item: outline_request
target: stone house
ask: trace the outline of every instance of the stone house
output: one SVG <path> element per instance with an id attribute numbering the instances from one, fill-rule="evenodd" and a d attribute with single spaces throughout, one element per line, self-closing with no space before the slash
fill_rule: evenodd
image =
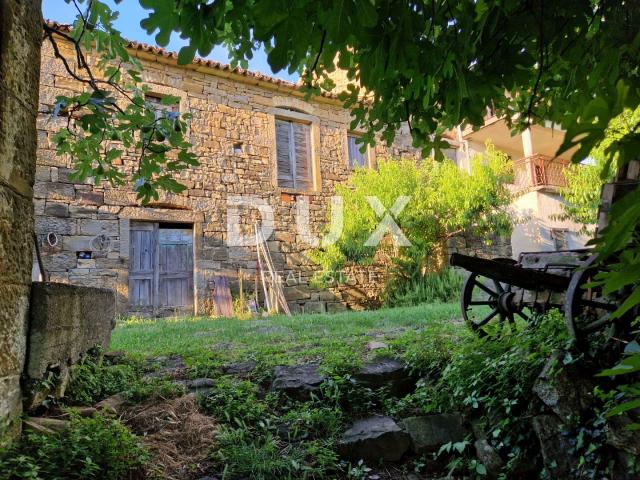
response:
<path id="1" fill-rule="evenodd" d="M 167 95 L 180 97 L 179 110 L 193 115 L 187 136 L 200 160 L 200 166 L 179 173 L 178 180 L 188 188 L 181 194 L 163 194 L 159 201 L 141 207 L 131 189 L 71 180 L 71 159 L 56 155 L 51 137 L 67 119 L 42 115 L 38 121 L 38 158 L 34 190 L 35 228 L 45 268 L 51 281 L 105 287 L 116 290 L 119 312 L 184 311 L 200 314 L 207 312 L 211 290 L 217 277 L 226 276 L 235 290 L 240 271 L 251 291 L 258 266 L 255 245 L 230 246 L 226 224 L 237 220 L 243 233 L 250 236 L 260 213 L 254 209 L 242 209 L 227 219 L 228 201 L 253 196 L 273 209 L 273 234 L 267 241 L 275 266 L 285 280 L 284 293 L 292 311 L 320 312 L 362 307 L 379 295 L 384 273 L 382 268 L 350 269 L 347 284 L 328 291 L 315 290 L 308 285 L 315 268 L 306 255 L 311 247 L 296 230 L 296 212 L 301 204 L 308 208 L 310 232 L 318 234 L 324 226 L 335 185 L 347 179 L 355 164 L 375 168 L 377 158 L 389 156 L 418 158 L 407 133 L 399 135 L 392 146 L 377 145 L 361 155 L 355 141 L 359 132 L 349 131 L 350 114 L 331 93 L 305 100 L 299 85 L 201 58 L 186 66 L 178 66 L 176 54 L 132 41 L 128 48 L 144 64 L 143 82 L 150 87 L 149 102 Z M 56 96 L 83 90 L 81 84 L 69 76 L 48 44 L 43 45 L 40 84 L 40 111 L 53 106 Z M 133 169 L 133 156 L 123 155 L 122 169 Z"/>

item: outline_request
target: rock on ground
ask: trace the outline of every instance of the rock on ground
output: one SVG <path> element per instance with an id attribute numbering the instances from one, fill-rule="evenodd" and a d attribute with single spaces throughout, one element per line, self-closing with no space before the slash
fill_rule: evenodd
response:
<path id="1" fill-rule="evenodd" d="M 413 452 L 419 455 L 427 453 L 437 452 L 442 445 L 451 442 L 456 442 L 464 440 L 465 432 L 461 415 L 457 414 L 437 414 L 428 416 L 414 417 L 410 417 L 402 420 L 401 425 L 411 438 L 411 447 Z"/>
<path id="2" fill-rule="evenodd" d="M 540 415 L 532 418 L 532 425 L 540 444 L 544 465 L 553 478 L 568 478 L 573 466 L 577 466 L 577 459 L 573 458 L 569 453 L 571 446 L 568 442 L 562 435 L 562 431 L 564 427 L 561 421 L 555 415 Z"/>
<path id="3" fill-rule="evenodd" d="M 590 409 L 593 402 L 593 390 L 594 384 L 589 375 L 585 375 L 577 365 L 562 365 L 562 353 L 555 353 L 547 362 L 534 385 L 533 392 L 557 415 L 565 422 L 570 422 L 572 418 L 579 418 L 581 412 Z"/>
<path id="4" fill-rule="evenodd" d="M 23 421 L 23 428 L 35 433 L 46 434 L 52 434 L 55 432 L 62 432 L 69 426 L 69 422 L 65 420 L 43 417 L 31 417 Z"/>
<path id="5" fill-rule="evenodd" d="M 497 478 L 500 473 L 501 473 L 504 466 L 504 462 L 496 450 L 484 439 L 475 440 L 474 446 L 477 458 L 486 467 L 488 478 Z"/>
<path id="6" fill-rule="evenodd" d="M 381 341 L 370 341 L 365 347 L 365 351 L 369 352 L 372 351 L 380 349 L 384 349 L 388 348 L 388 344 L 385 343 Z"/>
<path id="7" fill-rule="evenodd" d="M 314 364 L 307 365 L 287 366 L 277 366 L 274 370 L 274 379 L 271 386 L 272 391 L 281 391 L 293 399 L 305 400 L 309 398 L 311 393 L 317 390 L 325 379 L 318 371 L 318 365 Z"/>
<path id="8" fill-rule="evenodd" d="M 105 412 L 110 413 L 114 415 L 119 415 L 122 411 L 126 404 L 126 400 L 124 396 L 120 394 L 116 394 L 105 399 L 99 402 L 95 406 L 96 410 Z"/>
<path id="9" fill-rule="evenodd" d="M 198 378 L 196 379 L 183 381 L 182 383 L 186 389 L 192 390 L 209 389 L 214 387 L 216 383 L 214 379 L 208 378 Z"/>
<path id="10" fill-rule="evenodd" d="M 410 438 L 391 418 L 382 416 L 374 416 L 354 423 L 352 427 L 346 431 L 337 446 L 338 452 L 343 457 L 355 461 L 362 459 L 366 462 L 391 461 L 399 461 L 410 446 Z"/>
<path id="11" fill-rule="evenodd" d="M 607 443 L 620 450 L 640 458 L 640 435 L 635 431 L 628 429 L 629 425 L 638 422 L 638 418 L 640 411 L 636 411 L 633 419 L 630 415 L 634 411 L 620 415 L 616 415 L 608 418 L 606 435 Z"/>
<path id="12" fill-rule="evenodd" d="M 172 356 L 163 356 L 154 358 L 147 361 L 148 365 L 154 367 L 156 366 L 160 368 L 152 372 L 145 374 L 143 378 L 160 378 L 167 377 L 175 380 L 185 378 L 187 369 L 182 357 L 178 355 L 174 355 Z"/>
<path id="13" fill-rule="evenodd" d="M 124 351 L 112 351 L 104 353 L 104 359 L 108 361 L 109 363 L 114 364 L 118 364 L 123 362 L 126 357 L 126 352 Z"/>
<path id="14" fill-rule="evenodd" d="M 356 380 L 370 388 L 376 388 L 387 387 L 392 395 L 397 396 L 402 396 L 411 392 L 415 384 L 404 365 L 395 359 L 387 358 L 381 358 L 365 364 L 354 376 Z"/>
<path id="15" fill-rule="evenodd" d="M 231 364 L 222 367 L 222 372 L 225 374 L 241 376 L 247 375 L 254 371 L 257 367 L 257 363 L 252 360 L 245 361 Z"/>

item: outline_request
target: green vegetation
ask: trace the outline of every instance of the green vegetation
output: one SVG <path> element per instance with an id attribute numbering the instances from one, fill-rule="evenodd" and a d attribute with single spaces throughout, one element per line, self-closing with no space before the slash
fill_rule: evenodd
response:
<path id="1" fill-rule="evenodd" d="M 504 472 L 514 474 L 519 466 L 536 458 L 538 446 L 536 438 L 527 419 L 544 412 L 546 408 L 532 392 L 534 382 L 553 353 L 570 345 L 562 316 L 556 313 L 543 318 L 513 334 L 490 340 L 475 339 L 459 346 L 442 372 L 440 379 L 432 385 L 423 385 L 416 390 L 417 403 L 414 407 L 426 412 L 466 411 L 471 418 L 475 417 L 493 447 L 508 461 Z M 466 463 L 457 461 L 455 467 L 464 469 Z"/>
<path id="2" fill-rule="evenodd" d="M 188 376 L 195 378 L 204 376 L 216 379 L 215 386 L 199 397 L 202 410 L 216 419 L 220 426 L 211 458 L 217 472 L 229 479 L 246 477 L 260 479 L 287 478 L 350 478 L 366 466 L 354 466 L 339 460 L 334 445 L 344 429 L 358 416 L 384 412 L 392 398 L 385 388 L 375 391 L 356 383 L 352 376 L 367 354 L 365 346 L 373 340 L 386 343 L 387 347 L 371 352 L 368 356 L 391 355 L 408 361 L 417 376 L 422 371 L 438 369 L 452 353 L 452 346 L 471 335 L 458 320 L 458 307 L 448 303 L 364 312 L 349 312 L 333 315 L 305 315 L 252 320 L 189 318 L 157 320 L 130 319 L 120 322 L 113 335 L 111 349 L 124 350 L 133 358 L 181 355 L 188 368 Z M 298 402 L 277 393 L 266 391 L 275 365 L 305 363 L 320 363 L 327 377 L 319 392 L 308 401 Z M 224 374 L 223 366 L 248 359 L 256 361 L 256 368 L 242 378 Z"/>
<path id="3" fill-rule="evenodd" d="M 572 220 L 583 225 L 585 230 L 592 229 L 597 222 L 597 212 L 600 205 L 600 197 L 602 186 L 613 179 L 619 160 L 618 155 L 614 151 L 610 156 L 608 153 L 612 146 L 623 139 L 636 125 L 640 120 L 640 107 L 634 111 L 626 110 L 616 118 L 612 119 L 607 128 L 605 138 L 591 151 L 589 156 L 594 162 L 581 165 L 571 165 L 563 171 L 567 184 L 560 192 L 565 201 L 563 205 L 564 213 L 561 218 Z"/>
<path id="4" fill-rule="evenodd" d="M 144 468 L 148 455 L 136 437 L 120 422 L 97 415 L 91 418 L 80 418 L 72 416 L 70 423 L 62 432 L 51 434 L 29 433 L 23 436 L 20 442 L 0 448 L 0 479 L 7 480 L 21 479 L 46 480 L 85 480 L 90 479 L 103 480 L 144 479 Z"/>
<path id="5" fill-rule="evenodd" d="M 179 354 L 183 356 L 195 375 L 202 376 L 226 362 L 250 358 L 266 366 L 293 364 L 307 360 L 321 359 L 333 368 L 358 364 L 365 346 L 371 339 L 368 335 L 379 331 L 382 335 L 387 330 L 431 332 L 443 330 L 452 333 L 461 330 L 460 325 L 450 322 L 460 316 L 458 305 L 450 304 L 433 304 L 407 308 L 385 309 L 366 312 L 347 312 L 336 314 L 299 315 L 291 317 L 277 316 L 254 320 L 240 321 L 233 319 L 187 318 L 173 318 L 162 320 L 132 318 L 119 323 L 113 334 L 111 346 L 112 350 L 125 350 L 131 357 L 139 359 L 152 356 Z"/>
<path id="6" fill-rule="evenodd" d="M 406 306 L 437 302 L 448 303 L 452 303 L 458 301 L 463 281 L 463 276 L 457 271 L 451 268 L 445 268 L 441 271 L 436 273 L 428 273 L 422 276 L 405 278 L 396 278 L 387 285 L 385 293 L 385 304 L 389 306 Z"/>
<path id="7" fill-rule="evenodd" d="M 381 161 L 377 169 L 359 169 L 343 184 L 337 185 L 335 193 L 343 198 L 344 218 L 342 234 L 335 243 L 316 249 L 310 257 L 323 268 L 316 277 L 320 281 L 331 277 L 348 263 L 369 264 L 376 258 L 384 257 L 392 266 L 392 281 L 389 290 L 401 294 L 417 289 L 428 274 L 442 270 L 447 239 L 466 232 L 485 238 L 491 233 L 508 234 L 511 226 L 506 208 L 511 198 L 507 185 L 512 179 L 512 166 L 507 156 L 487 143 L 487 153 L 474 159 L 471 174 L 459 168 L 452 162 L 437 162 L 431 158 L 422 160 L 418 166 L 413 160 Z M 371 241 L 380 220 L 369 202 L 370 197 L 377 198 L 386 209 L 391 209 L 401 196 L 406 197 L 406 204 L 400 212 L 393 212 L 393 216 L 404 237 L 393 238 L 393 244 L 379 235 L 377 243 Z"/>
<path id="8" fill-rule="evenodd" d="M 428 414 L 459 412 L 472 423 L 475 437 L 483 436 L 502 460 L 501 478 L 545 478 L 531 419 L 549 410 L 531 389 L 550 358 L 556 359 L 549 375 L 560 378 L 564 369 L 585 368 L 585 358 L 572 352 L 562 314 L 554 313 L 538 318 L 531 324 L 518 323 L 511 332 L 492 338 L 477 338 L 458 319 L 458 307 L 451 304 L 437 304 L 363 312 L 351 312 L 335 315 L 311 315 L 250 320 L 195 318 L 174 318 L 159 320 L 130 319 L 121 321 L 114 332 L 111 349 L 125 350 L 128 356 L 115 365 L 91 356 L 76 370 L 70 390 L 74 404 L 89 405 L 120 389 L 129 400 L 131 413 L 120 417 L 138 433 L 154 430 L 153 415 L 140 426 L 134 419 L 156 402 L 183 392 L 169 380 L 175 379 L 172 365 L 180 364 L 181 378 L 213 378 L 213 385 L 197 391 L 194 414 L 213 417 L 218 430 L 207 430 L 208 472 L 230 480 L 246 478 L 265 479 L 305 479 L 366 478 L 370 475 L 389 476 L 419 472 L 479 479 L 487 477 L 487 467 L 476 456 L 472 434 L 462 441 L 443 445 L 438 454 L 421 456 L 407 454 L 402 462 L 393 466 L 346 462 L 337 455 L 337 441 L 355 419 L 384 414 L 397 419 Z M 0 465 L 17 478 L 48 478 L 45 473 L 29 477 L 31 470 L 49 471 L 64 462 L 78 466 L 76 472 L 83 472 L 85 460 L 98 473 L 84 478 L 135 478 L 146 457 L 123 425 L 100 417 L 90 420 L 74 419 L 67 432 L 91 430 L 93 443 L 74 446 L 80 432 L 53 437 L 31 436 L 0 454 Z M 591 408 L 568 420 L 562 434 L 570 446 L 569 454 L 580 459 L 572 474 L 577 478 L 609 478 L 618 462 L 617 452 L 606 444 L 607 407 L 612 415 L 635 407 L 632 398 L 637 390 L 616 387 L 608 377 L 635 368 L 632 363 L 604 373 Z M 386 385 L 375 389 L 355 380 L 357 371 L 364 361 L 380 357 L 393 357 L 403 361 L 418 385 L 406 396 L 394 396 Z M 317 363 L 326 380 L 306 399 L 296 399 L 270 389 L 275 365 Z M 229 373 L 227 367 L 251 361 L 253 367 L 241 373 Z M 114 472 L 102 469 L 106 458 L 119 455 Z M 575 378 L 577 385 L 590 385 L 593 376 Z M 175 456 L 176 443 L 165 448 Z M 63 452 L 55 447 L 59 442 L 68 448 Z M 120 442 L 130 455 L 121 455 Z M 626 467 L 630 472 L 637 467 L 632 463 Z M 157 449 L 159 440 L 155 437 L 152 444 Z M 148 475 L 162 470 L 145 470 Z M 631 354 L 637 345 L 627 347 Z"/>
<path id="9" fill-rule="evenodd" d="M 150 355 L 181 353 L 190 369 L 190 375 L 216 378 L 216 385 L 199 398 L 202 410 L 221 423 L 212 460 L 215 470 L 229 478 L 345 478 L 381 467 L 377 465 L 353 465 L 340 460 L 335 451 L 336 441 L 354 419 L 376 414 L 402 418 L 433 413 L 462 412 L 503 459 L 503 476 L 538 475 L 541 471 L 538 442 L 531 426 L 531 418 L 545 413 L 547 408 L 531 389 L 547 361 L 558 351 L 571 352 L 563 316 L 554 312 L 528 325 L 520 323 L 512 333 L 489 339 L 475 338 L 459 321 L 454 321 L 456 308 L 449 305 L 425 305 L 417 307 L 328 316 L 313 316 L 244 321 L 194 319 L 122 322 L 115 332 L 113 346 Z M 615 452 L 606 444 L 602 433 L 606 406 L 620 396 L 613 392 L 598 399 L 594 407 L 576 422 L 569 424 L 563 434 L 573 446 L 571 453 L 582 459 L 575 478 L 601 478 L 612 473 Z M 352 375 L 365 357 L 390 356 L 401 359 L 419 381 L 415 391 L 398 399 L 384 388 L 370 389 L 355 381 Z M 269 385 L 274 365 L 319 362 L 327 377 L 320 390 L 307 401 L 296 401 L 264 388 Z M 439 468 L 472 478 L 486 478 L 486 468 L 475 456 L 472 439 L 456 444 L 443 445 L 438 458 L 412 458 L 395 468 L 405 472 Z M 249 358 L 256 360 L 256 369 L 241 378 L 224 374 L 223 365 Z M 584 358 L 568 353 L 557 359 L 556 374 L 575 364 L 584 365 Z M 388 346 L 367 354 L 364 347 L 373 338 Z"/>
<path id="10" fill-rule="evenodd" d="M 143 363 L 130 360 L 121 364 L 111 364 L 107 361 L 102 359 L 100 351 L 89 355 L 80 363 L 73 368 L 72 381 L 65 394 L 64 402 L 70 405 L 91 405 L 112 395 L 122 393 L 130 402 L 142 402 L 154 396 L 165 398 L 171 398 L 183 392 L 176 384 L 162 378 L 142 379 L 144 368 Z"/>

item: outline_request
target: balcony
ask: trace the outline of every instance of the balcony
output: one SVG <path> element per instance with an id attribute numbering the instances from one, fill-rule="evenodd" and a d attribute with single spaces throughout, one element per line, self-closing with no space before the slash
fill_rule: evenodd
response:
<path id="1" fill-rule="evenodd" d="M 532 189 L 545 189 L 556 190 L 567 185 L 563 172 L 564 168 L 569 164 L 569 161 L 558 158 L 553 158 L 545 155 L 537 154 L 514 161 L 514 184 L 517 190 Z"/>

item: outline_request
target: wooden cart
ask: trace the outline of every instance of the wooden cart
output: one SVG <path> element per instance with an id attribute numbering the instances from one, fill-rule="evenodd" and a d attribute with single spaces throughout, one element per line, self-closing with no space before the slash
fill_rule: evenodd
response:
<path id="1" fill-rule="evenodd" d="M 612 260 L 599 262 L 597 256 L 589 249 L 563 251 L 522 253 L 517 260 L 506 258 L 487 259 L 454 253 L 450 260 L 451 265 L 467 269 L 470 273 L 463 286 L 461 296 L 461 305 L 463 317 L 469 326 L 480 335 L 499 333 L 508 326 L 512 326 L 518 321 L 529 321 L 536 315 L 554 308 L 560 309 L 564 314 L 569 333 L 578 343 L 582 343 L 590 333 L 606 328 L 611 329 L 614 334 L 629 318 L 615 319 L 611 315 L 632 292 L 626 289 L 604 296 L 602 288 L 590 285 L 597 273 L 605 271 Z M 605 185 L 602 192 L 602 204 L 599 214 L 598 231 L 606 226 L 606 215 L 612 204 L 632 189 L 638 188 L 639 182 L 640 162 L 633 161 L 619 171 L 614 182 Z M 628 317 L 633 318 L 640 312 L 629 312 Z"/>

